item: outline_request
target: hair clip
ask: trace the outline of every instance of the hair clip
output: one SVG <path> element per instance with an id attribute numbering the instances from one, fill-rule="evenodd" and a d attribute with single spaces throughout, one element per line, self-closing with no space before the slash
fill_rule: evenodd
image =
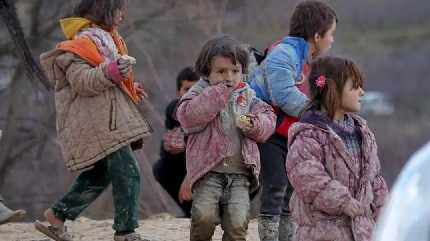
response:
<path id="1" fill-rule="evenodd" d="M 321 89 L 325 87 L 326 83 L 326 77 L 324 75 L 320 75 L 315 81 L 316 86 L 320 88 Z"/>

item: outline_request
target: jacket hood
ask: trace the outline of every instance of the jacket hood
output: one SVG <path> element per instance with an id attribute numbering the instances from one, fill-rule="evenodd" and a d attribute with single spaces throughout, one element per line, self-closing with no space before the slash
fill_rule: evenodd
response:
<path id="1" fill-rule="evenodd" d="M 300 66 L 301 66 L 307 61 L 309 61 L 309 55 L 310 47 L 309 43 L 302 38 L 296 37 L 288 36 L 281 40 L 281 43 L 292 46 L 292 47 L 296 49 L 298 55 L 302 61 L 301 60 Z"/>
<path id="2" fill-rule="evenodd" d="M 85 18 L 79 17 L 68 17 L 70 18 L 65 18 L 60 20 L 60 25 L 64 35 L 68 40 L 73 39 L 73 38 L 81 29 L 92 26 L 93 24 L 91 21 Z"/>

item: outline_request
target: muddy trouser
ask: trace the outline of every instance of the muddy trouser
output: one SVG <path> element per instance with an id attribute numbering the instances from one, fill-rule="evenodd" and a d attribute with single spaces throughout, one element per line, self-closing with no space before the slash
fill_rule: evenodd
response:
<path id="1" fill-rule="evenodd" d="M 68 193 L 51 207 L 55 216 L 63 220 L 75 220 L 81 212 L 85 209 L 112 183 L 113 198 L 115 213 L 113 228 L 116 232 L 130 232 L 138 227 L 138 216 L 140 183 L 140 175 L 139 166 L 134 156 L 130 147 L 126 146 L 111 154 L 96 163 L 92 169 L 83 172 L 76 178 L 74 183 Z"/>
<path id="2" fill-rule="evenodd" d="M 289 203 L 293 190 L 288 180 L 285 163 L 286 163 L 287 149 L 287 138 L 275 133 L 266 142 L 259 145 L 261 162 L 261 171 L 260 178 L 262 186 L 260 215 L 259 220 L 259 233 L 261 241 L 286 241 L 291 240 L 292 230 L 290 219 Z"/>
<path id="3" fill-rule="evenodd" d="M 193 188 L 193 199 L 191 213 L 191 220 L 190 241 L 207 241 L 212 240 L 216 225 L 220 223 L 224 232 L 222 239 L 224 241 L 245 241 L 247 232 L 250 215 L 250 198 L 249 194 L 250 188 L 250 184 L 249 177 L 245 175 L 235 174 L 229 174 L 209 172 L 196 183 Z"/>

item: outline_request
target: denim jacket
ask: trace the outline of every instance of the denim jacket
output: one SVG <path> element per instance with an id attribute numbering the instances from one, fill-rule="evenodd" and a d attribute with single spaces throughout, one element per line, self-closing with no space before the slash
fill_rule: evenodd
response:
<path id="1" fill-rule="evenodd" d="M 308 58 L 309 46 L 307 42 L 302 38 L 287 36 L 277 45 L 272 49 L 266 58 L 261 64 L 250 76 L 249 82 L 251 87 L 255 90 L 257 97 L 274 106 L 279 107 L 286 115 L 297 117 L 303 109 L 308 101 L 308 98 L 297 88 L 296 83 L 301 80 L 302 67 Z"/>

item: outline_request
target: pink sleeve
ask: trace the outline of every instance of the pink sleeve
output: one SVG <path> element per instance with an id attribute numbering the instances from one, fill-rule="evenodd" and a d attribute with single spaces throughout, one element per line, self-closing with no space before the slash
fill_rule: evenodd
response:
<path id="1" fill-rule="evenodd" d="M 177 112 L 177 116 L 178 120 L 181 124 L 181 126 L 187 134 L 195 132 L 200 131 L 219 114 L 220 111 L 226 106 L 232 90 L 227 87 L 228 86 L 222 84 L 218 84 L 218 85 L 206 87 L 201 94 L 199 94 L 191 90 L 185 95 L 180 100 Z"/>
<path id="2" fill-rule="evenodd" d="M 109 79 L 116 84 L 119 84 L 126 79 L 123 77 L 119 69 L 117 61 L 111 61 L 111 62 L 107 64 L 104 70 L 105 76 Z"/>
<path id="3" fill-rule="evenodd" d="M 371 145 L 370 156 L 375 160 L 376 164 L 377 174 L 375 178 L 374 178 L 372 182 L 372 186 L 374 197 L 372 204 L 372 208 L 374 212 L 374 216 L 375 220 L 376 220 L 385 202 L 385 200 L 388 194 L 388 187 L 385 181 L 385 180 L 380 173 L 381 166 L 379 158 L 377 153 L 378 151 L 376 140 L 374 134 L 370 132 Z"/>
<path id="4" fill-rule="evenodd" d="M 376 176 L 372 184 L 373 191 L 374 195 L 374 200 L 372 204 L 374 211 L 374 216 L 375 220 L 377 219 L 384 204 L 386 197 L 388 193 L 388 188 L 386 183 L 384 179 L 381 175 L 377 175 L 379 176 Z"/>
<path id="5" fill-rule="evenodd" d="M 177 127 L 175 128 L 167 131 L 163 136 L 163 147 L 168 153 L 175 154 L 185 152 L 186 149 L 185 136 L 181 128 Z"/>
<path id="6" fill-rule="evenodd" d="M 316 139 L 304 136 L 299 134 L 289 148 L 289 151 L 287 157 L 287 174 L 292 185 L 297 194 L 304 202 L 312 204 L 317 209 L 332 215 L 338 215 L 342 214 L 345 207 L 351 200 L 352 198 L 348 188 L 339 182 L 331 178 L 327 172 L 323 164 L 323 154 L 321 145 Z"/>
<path id="7" fill-rule="evenodd" d="M 253 122 L 254 126 L 250 131 L 243 131 L 244 135 L 251 139 L 252 139 L 258 142 L 264 142 L 274 133 L 276 125 L 276 116 L 274 112 L 272 107 L 264 102 L 258 99 L 254 103 L 251 108 L 251 114 L 255 115 L 255 118 L 253 118 Z"/>

